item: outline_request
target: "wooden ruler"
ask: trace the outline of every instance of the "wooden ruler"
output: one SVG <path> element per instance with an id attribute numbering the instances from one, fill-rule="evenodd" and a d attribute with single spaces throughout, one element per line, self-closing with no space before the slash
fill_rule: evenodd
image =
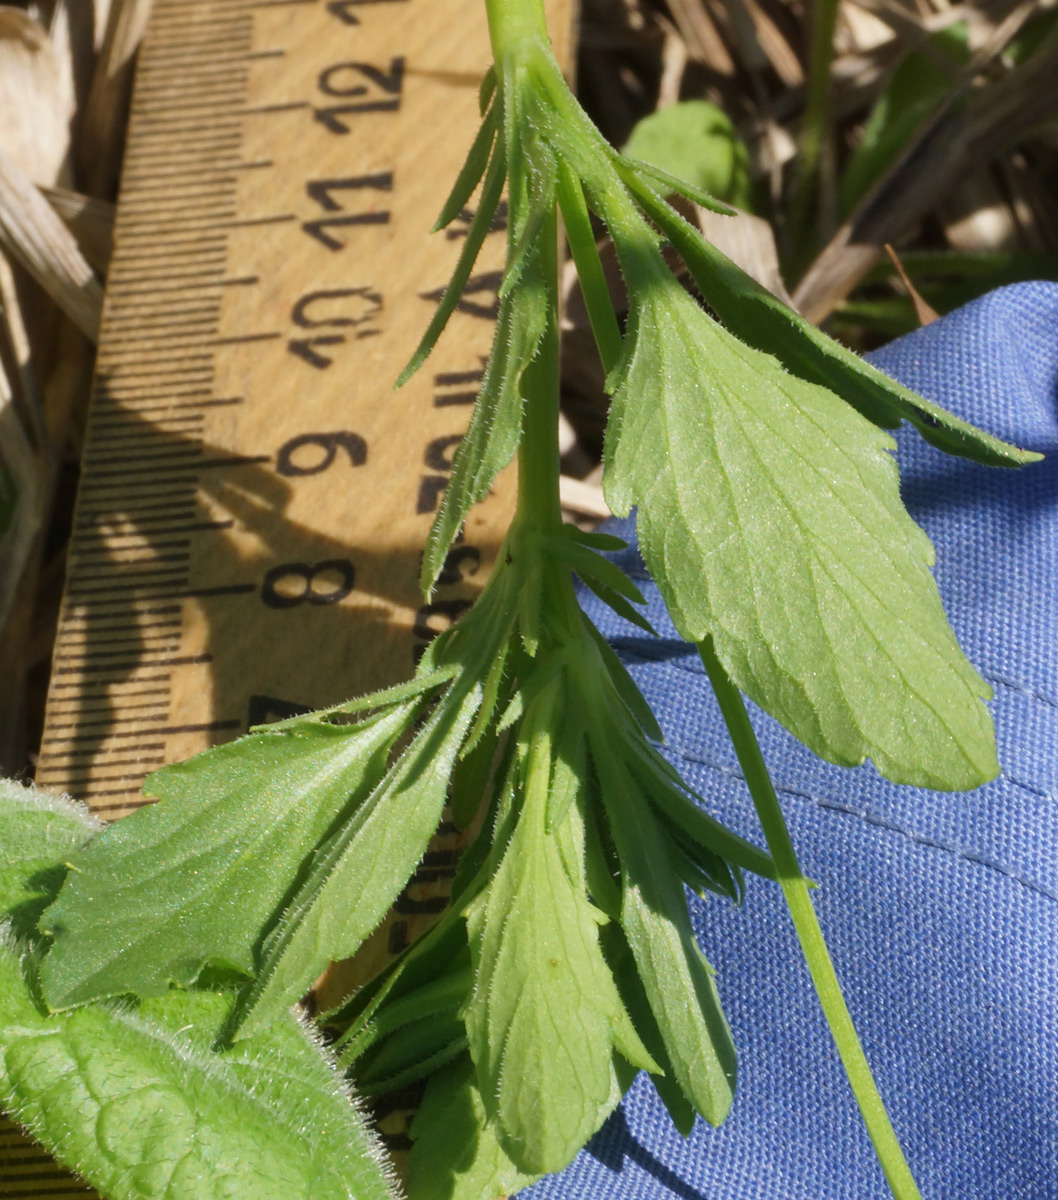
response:
<path id="1" fill-rule="evenodd" d="M 100 348 L 37 782 L 83 799 L 108 820 L 137 808 L 145 774 L 261 724 L 407 678 L 422 647 L 469 606 L 490 568 L 513 507 L 513 476 L 501 475 L 489 500 L 474 510 L 428 605 L 417 590 L 420 553 L 471 409 L 491 340 L 505 235 L 499 226 L 490 236 L 449 330 L 424 370 L 398 394 L 391 385 L 420 338 L 461 247 L 466 221 L 431 239 L 426 235 L 477 127 L 478 85 L 490 56 L 481 0 L 157 0 L 139 62 Z M 398 950 L 438 912 L 458 848 L 442 834 L 372 946 L 375 957 Z M 87 1194 L 9 1126 L 0 1126 L 0 1197 L 68 1197 Z M 561 61 L 569 61 L 570 0 L 553 0 L 550 17 Z"/>

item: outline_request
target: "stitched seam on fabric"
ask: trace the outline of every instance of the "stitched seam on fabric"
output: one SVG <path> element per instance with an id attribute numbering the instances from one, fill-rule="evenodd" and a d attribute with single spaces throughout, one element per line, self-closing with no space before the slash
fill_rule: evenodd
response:
<path id="1" fill-rule="evenodd" d="M 1048 802 L 1058 802 L 1058 793 L 1041 785 L 1037 785 L 1001 770 L 999 778 L 1013 787 L 1029 794 L 1035 798 L 1044 800 Z"/>
<path id="2" fill-rule="evenodd" d="M 990 682 L 1053 709 L 1058 710 L 1058 699 L 1030 685 L 1000 674 L 980 670 L 981 675 Z M 628 576 L 635 581 L 650 584 L 654 583 L 646 571 L 627 571 Z M 690 665 L 683 665 L 674 660 L 668 659 L 673 665 L 677 665 L 693 674 L 700 675 L 704 673 Z"/>
<path id="3" fill-rule="evenodd" d="M 1004 676 L 990 673 L 982 672 L 985 678 L 992 683 L 1012 691 L 1027 698 L 1038 702 L 1048 707 L 1058 710 L 1058 701 L 1046 694 L 1036 689 Z"/>
<path id="4" fill-rule="evenodd" d="M 918 845 L 945 852 L 956 858 L 998 872 L 1047 899 L 1058 902 L 1058 893 L 1025 875 L 1021 875 L 1013 868 L 970 847 L 928 836 L 868 809 L 861 809 L 824 796 L 816 796 L 802 788 L 776 784 L 776 792 L 815 804 L 825 810 L 859 818 L 867 824 L 903 836 Z M 664 749 L 672 751 L 686 762 L 691 762 L 745 785 L 745 776 L 737 769 L 695 754 L 676 742 L 667 742 Z"/>
<path id="5" fill-rule="evenodd" d="M 618 638 L 611 643 L 614 649 L 621 657 L 680 671 L 704 678 L 704 669 L 698 669 L 690 662 L 683 662 L 670 656 L 661 654 L 653 655 L 641 650 L 633 650 L 621 644 L 622 639 Z M 1036 785 L 1002 771 L 999 777 L 1012 787 L 1023 791 L 1035 798 L 1050 801 L 1058 800 L 1058 794 L 1040 785 Z"/>
<path id="6" fill-rule="evenodd" d="M 1018 873 L 1013 867 L 963 845 L 930 837 L 864 808 L 860 808 L 826 797 L 813 794 L 803 789 L 775 783 L 775 789 L 779 793 L 808 801 L 826 810 L 856 817 L 870 825 L 904 837 L 916 844 L 948 853 L 958 860 L 964 860 L 997 872 L 1052 901 L 1058 902 L 1058 893 L 1038 882 Z M 661 749 L 672 751 L 685 761 L 704 767 L 730 779 L 745 783 L 744 777 L 738 769 L 705 758 L 690 751 L 677 742 L 669 741 Z"/>

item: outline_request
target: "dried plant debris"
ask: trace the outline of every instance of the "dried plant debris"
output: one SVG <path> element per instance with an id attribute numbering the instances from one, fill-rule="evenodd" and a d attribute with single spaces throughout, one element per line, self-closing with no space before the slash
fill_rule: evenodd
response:
<path id="1" fill-rule="evenodd" d="M 22 266 L 81 331 L 94 341 L 98 338 L 102 304 L 102 288 L 92 269 L 81 253 L 76 240 L 44 196 L 18 168 L 10 157 L 0 148 L 0 246 L 7 255 Z"/>
<path id="2" fill-rule="evenodd" d="M 124 120 L 130 98 L 135 53 L 146 27 L 152 0 L 115 0 L 109 7 L 105 30 L 84 108 L 80 140 L 76 149 L 78 166 L 92 194 L 109 194 L 116 186 L 124 139 Z"/>
<path id="3" fill-rule="evenodd" d="M 25 11 L 11 7 L 0 7 L 0 110 L 4 115 L 0 128 L 0 145 L 34 183 L 51 185 L 65 183 L 69 177 L 70 130 L 74 107 L 71 80 L 45 28 Z"/>
<path id="4" fill-rule="evenodd" d="M 72 234 L 83 256 L 101 277 L 105 275 L 113 250 L 113 232 L 116 208 L 115 203 L 58 187 L 40 187 L 40 191 Z"/>
<path id="5" fill-rule="evenodd" d="M 1052 0 L 970 8 L 940 0 L 864 0 L 840 4 L 830 57 L 821 154 L 806 213 L 792 212 L 793 187 L 810 101 L 810 62 L 801 48 L 811 44 L 813 7 L 779 0 L 670 0 L 666 6 L 629 3 L 604 27 L 604 5 L 588 5 L 580 67 L 589 104 L 602 74 L 634 78 L 636 99 L 624 107 L 641 110 L 649 95 L 665 113 L 673 103 L 715 103 L 728 114 L 748 150 L 753 186 L 751 212 L 771 225 L 777 241 L 780 274 L 806 316 L 822 321 L 849 302 L 861 322 L 841 321 L 858 343 L 880 340 L 894 330 L 891 311 L 875 330 L 858 290 L 891 241 L 904 254 L 968 249 L 967 233 L 983 209 L 981 237 L 973 253 L 1045 249 L 1035 269 L 1047 277 L 1055 275 L 1054 232 L 1058 227 L 1055 180 L 1053 79 L 1058 66 L 1058 12 Z M 959 189 L 974 188 L 991 174 L 999 175 L 998 194 L 978 201 L 966 195 L 957 216 L 947 211 Z M 884 293 L 903 313 L 902 328 L 914 327 L 914 309 L 896 281 Z M 975 271 L 971 292 L 986 290 L 990 282 Z M 631 132 L 612 123 L 606 132 L 625 140 Z M 1004 244 L 988 241 L 993 228 Z"/>
<path id="6" fill-rule="evenodd" d="M 76 483 L 79 431 L 83 427 L 102 306 L 103 281 L 112 250 L 116 170 L 125 136 L 125 106 L 135 51 L 149 12 L 149 4 L 124 0 L 86 5 L 77 0 L 47 0 L 34 4 L 0 5 L 0 304 L 0 666 L 7 684 L 0 705 L 0 764 L 10 772 L 25 772 L 32 764 L 47 672 L 47 639 L 58 589 L 52 582 L 42 616 L 39 580 L 61 580 L 65 535 L 50 532 L 66 526 Z M 23 687 L 31 669 L 37 674 L 31 704 Z"/>

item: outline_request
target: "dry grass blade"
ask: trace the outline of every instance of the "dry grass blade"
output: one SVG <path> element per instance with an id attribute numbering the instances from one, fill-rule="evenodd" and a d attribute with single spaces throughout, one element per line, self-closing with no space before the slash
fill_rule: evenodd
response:
<path id="1" fill-rule="evenodd" d="M 687 42 L 667 21 L 661 20 L 660 24 L 664 32 L 664 39 L 662 53 L 662 72 L 659 84 L 657 104 L 658 110 L 678 102 L 684 78 L 690 58 Z"/>
<path id="2" fill-rule="evenodd" d="M 914 286 L 895 250 L 890 244 L 886 243 L 884 249 L 906 290 L 913 304 L 916 314 L 921 326 L 925 326 L 938 319 L 939 315 L 933 307 L 925 300 Z"/>
<path id="3" fill-rule="evenodd" d="M 40 191 L 73 235 L 84 257 L 100 275 L 105 275 L 113 252 L 113 234 L 116 209 L 113 203 L 60 188 L 41 187 Z"/>
<path id="4" fill-rule="evenodd" d="M 30 332 L 25 321 L 25 313 L 20 303 L 20 292 L 15 269 L 0 252 L 0 366 L 5 374 L 8 388 L 12 391 L 25 429 L 37 447 L 47 447 L 50 442 L 38 374 L 37 365 L 34 361 Z"/>
<path id="5" fill-rule="evenodd" d="M 769 222 L 750 213 L 738 212 L 732 217 L 723 216 L 695 205 L 695 217 L 702 234 L 749 275 L 774 295 L 789 305 L 791 301 L 782 277 L 774 234 Z"/>
<path id="6" fill-rule="evenodd" d="M 600 484 L 578 479 L 563 475 L 559 481 L 561 507 L 572 515 L 601 520 L 611 517 L 612 513 L 605 501 L 603 490 Z"/>
<path id="7" fill-rule="evenodd" d="M 0 361 L 0 534 L 3 540 L 3 553 L 0 557 L 0 628 L 6 625 L 22 578 L 40 529 L 42 514 L 42 489 L 39 465 L 17 409 L 13 383 Z"/>
<path id="8" fill-rule="evenodd" d="M 669 0 L 668 6 L 674 21 L 686 45 L 689 56 L 709 67 L 720 76 L 731 77 L 735 75 L 735 64 L 714 21 L 705 7 L 697 0 Z"/>
<path id="9" fill-rule="evenodd" d="M 0 144 L 34 183 L 53 184 L 63 182 L 69 149 L 72 102 L 69 86 L 45 30 L 22 10 L 0 5 L 0 140 Z"/>
<path id="10" fill-rule="evenodd" d="M 7 772 L 20 756 L 18 746 L 22 723 L 20 712 L 26 666 L 24 647 L 31 616 L 32 592 L 40 550 L 42 525 L 51 489 L 52 463 L 36 376 L 29 358 L 29 345 L 16 297 L 15 281 L 9 264 L 0 256 L 0 546 L 0 668 L 6 684 L 0 698 L 0 763 Z"/>
<path id="11" fill-rule="evenodd" d="M 95 341 L 98 337 L 103 295 L 102 288 L 78 247 L 75 239 L 45 199 L 5 152 L 0 149 L 0 246 L 28 271 L 82 332 Z"/>
<path id="12" fill-rule="evenodd" d="M 821 322 L 856 286 L 878 258 L 886 241 L 896 243 L 913 225 L 943 202 L 955 183 L 1006 149 L 1054 114 L 1054 81 L 1058 73 L 1058 45 L 1052 45 L 1000 80 L 980 89 L 961 104 L 967 85 L 958 86 L 862 202 L 816 260 L 794 293 L 794 303 L 809 320 Z"/>
<path id="13" fill-rule="evenodd" d="M 86 104 L 78 150 L 78 158 L 90 191 L 93 195 L 109 196 L 116 190 L 117 176 L 124 140 L 124 128 L 132 81 L 134 56 L 143 35 L 152 6 L 152 0 L 112 0 L 103 43 L 97 62 Z"/>
<path id="14" fill-rule="evenodd" d="M 79 112 L 87 96 L 95 63 L 97 45 L 105 28 L 108 6 L 105 0 L 96 0 L 90 5 L 81 0 L 54 0 L 48 30 L 53 52 L 60 66 L 66 93 L 74 98 L 75 111 Z"/>
<path id="15" fill-rule="evenodd" d="M 799 88 L 805 83 L 805 73 L 797 51 L 786 38 L 777 22 L 763 5 L 754 0 L 727 0 L 728 6 L 733 15 L 738 14 L 738 22 L 747 22 L 746 28 L 752 28 L 754 39 L 770 65 L 784 85 L 789 88 Z"/>

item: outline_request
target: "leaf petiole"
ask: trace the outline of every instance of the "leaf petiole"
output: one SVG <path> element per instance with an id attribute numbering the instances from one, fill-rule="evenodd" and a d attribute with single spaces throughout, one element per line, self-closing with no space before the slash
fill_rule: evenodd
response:
<path id="1" fill-rule="evenodd" d="M 763 830 L 772 861 L 797 934 L 800 946 L 842 1064 L 895 1200 L 922 1200 L 885 1108 L 850 1015 L 811 900 L 808 882 L 801 871 L 796 852 L 762 753 L 739 690 L 732 683 L 715 654 L 710 637 L 698 644 L 700 656 L 714 691 Z"/>

